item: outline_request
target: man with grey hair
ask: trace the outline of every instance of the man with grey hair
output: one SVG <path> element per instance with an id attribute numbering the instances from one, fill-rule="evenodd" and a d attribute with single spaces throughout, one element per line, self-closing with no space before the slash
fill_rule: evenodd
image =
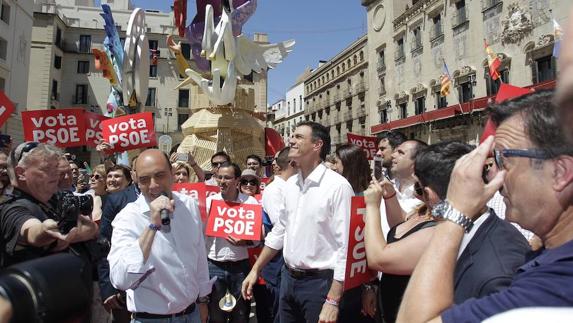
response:
<path id="1" fill-rule="evenodd" d="M 65 249 L 71 243 L 88 240 L 94 237 L 98 226 L 87 217 L 79 216 L 78 225 L 65 235 L 59 232 L 56 220 L 59 216 L 50 204 L 50 200 L 58 190 L 59 177 L 58 164 L 61 154 L 60 150 L 52 146 L 35 142 L 26 142 L 21 144 L 10 154 L 8 162 L 8 172 L 14 189 L 12 194 L 4 198 L 0 205 L 0 231 L 1 236 L 0 267 L 5 267 L 17 263 L 41 257 L 53 252 Z"/>

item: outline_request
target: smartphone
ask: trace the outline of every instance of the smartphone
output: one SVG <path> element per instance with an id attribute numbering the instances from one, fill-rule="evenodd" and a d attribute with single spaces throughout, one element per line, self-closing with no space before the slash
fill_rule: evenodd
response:
<path id="1" fill-rule="evenodd" d="M 374 156 L 373 161 L 374 159 L 374 178 L 379 181 L 380 181 L 383 179 L 384 175 L 383 166 L 382 167 L 383 158 L 379 156 Z"/>
<path id="2" fill-rule="evenodd" d="M 182 161 L 187 162 L 188 160 L 188 154 L 186 153 L 177 153 L 177 161 Z"/>

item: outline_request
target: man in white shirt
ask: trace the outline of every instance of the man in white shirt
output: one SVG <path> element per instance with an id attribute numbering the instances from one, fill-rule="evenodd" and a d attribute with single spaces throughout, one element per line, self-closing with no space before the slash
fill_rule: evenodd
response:
<path id="1" fill-rule="evenodd" d="M 141 153 L 137 160 L 137 172 L 139 187 L 142 193 L 135 202 L 129 204 L 117 215 L 112 223 L 113 229 L 111 250 L 108 256 L 111 283 L 119 290 L 126 290 L 128 311 L 132 312 L 132 322 L 163 322 L 167 319 L 185 320 L 192 322 L 206 322 L 208 297 L 211 287 L 209 279 L 205 246 L 200 215 L 195 200 L 181 194 L 171 192 L 172 181 L 171 166 L 167 156 L 157 149 L 150 149 Z M 166 209 L 171 222 L 168 225 L 161 215 Z M 196 300 L 199 304 L 200 320 L 196 306 Z"/>
<path id="2" fill-rule="evenodd" d="M 254 244 L 250 241 L 237 239 L 229 235 L 227 239 L 216 237 L 206 237 L 206 243 L 208 254 L 208 263 L 210 278 L 217 278 L 214 284 L 209 305 L 210 322 L 215 323 L 231 322 L 236 323 L 245 323 L 249 322 L 250 305 L 249 301 L 240 296 L 241 283 L 249 272 L 248 246 Z M 223 200 L 230 202 L 249 204 L 258 204 L 257 200 L 250 196 L 240 193 L 238 188 L 241 172 L 239 166 L 233 163 L 223 162 L 219 167 L 216 177 L 221 192 L 208 198 L 206 203 L 208 213 L 213 200 Z M 224 311 L 219 308 L 219 300 L 224 297 L 228 290 L 237 300 L 236 305 L 230 313 Z"/>
<path id="3" fill-rule="evenodd" d="M 290 161 L 288 155 L 291 147 L 286 147 L 277 153 L 276 157 L 273 163 L 275 170 L 274 180 L 268 185 L 262 195 L 262 199 L 263 209 L 267 217 L 263 216 L 263 224 L 267 233 L 271 231 L 273 226 L 277 223 L 281 209 L 284 208 L 283 203 L 284 203 L 286 182 L 289 178 L 297 173 L 297 169 L 294 161 Z M 281 271 L 284 264 L 284 260 L 282 256 L 282 252 L 279 252 L 262 270 L 261 274 L 266 283 L 266 287 L 273 299 L 273 313 L 275 318 L 274 322 L 279 322 L 279 317 L 278 313 Z"/>
<path id="4" fill-rule="evenodd" d="M 407 140 L 405 135 L 397 131 L 388 131 L 381 134 L 379 138 L 378 145 L 378 150 L 376 155 L 382 158 L 382 165 L 386 171 L 386 175 L 390 178 L 394 178 L 390 170 L 392 166 L 392 155 L 397 147 L 401 144 Z"/>
<path id="5" fill-rule="evenodd" d="M 243 284 L 243 296 L 249 299 L 252 295 L 252 289 L 263 267 L 282 249 L 285 262 L 281 276 L 279 314 L 282 322 L 336 322 L 339 310 L 338 305 L 343 292 L 349 224 L 350 202 L 354 193 L 351 186 L 345 178 L 324 166 L 322 162 L 330 150 L 330 137 L 326 128 L 318 123 L 310 122 L 303 122 L 298 124 L 290 141 L 289 159 L 294 160 L 299 168 L 298 173 L 287 180 L 283 207 L 280 211 L 279 220 L 267 236 L 264 249 Z"/>

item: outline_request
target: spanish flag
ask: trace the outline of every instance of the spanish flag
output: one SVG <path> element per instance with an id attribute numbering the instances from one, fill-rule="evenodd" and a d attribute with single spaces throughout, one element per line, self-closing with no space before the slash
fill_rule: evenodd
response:
<path id="1" fill-rule="evenodd" d="M 491 77 L 492 80 L 497 80 L 500 76 L 498 70 L 501 64 L 501 61 L 489 46 L 486 40 L 484 38 L 484 43 L 486 52 L 488 56 L 487 59 L 488 59 L 489 73 Z"/>
<path id="2" fill-rule="evenodd" d="M 450 92 L 452 81 L 447 65 L 444 60 L 443 65 L 443 73 L 441 77 L 441 85 L 440 92 L 441 96 L 447 96 Z"/>

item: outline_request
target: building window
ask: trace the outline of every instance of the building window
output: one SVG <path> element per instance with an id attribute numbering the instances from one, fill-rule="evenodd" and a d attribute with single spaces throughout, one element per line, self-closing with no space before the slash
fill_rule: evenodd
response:
<path id="1" fill-rule="evenodd" d="M 473 99 L 473 85 L 471 81 L 466 82 L 462 83 L 459 86 L 459 101 L 460 103 L 464 103 L 469 101 Z"/>
<path id="2" fill-rule="evenodd" d="M 178 107 L 189 107 L 189 89 L 180 89 L 179 92 Z"/>
<path id="3" fill-rule="evenodd" d="M 403 119 L 407 117 L 407 103 L 405 102 L 400 104 L 399 103 L 400 118 Z"/>
<path id="4" fill-rule="evenodd" d="M 455 28 L 463 24 L 468 21 L 468 17 L 466 9 L 465 0 L 459 0 L 459 1 L 455 3 L 456 10 L 452 18 L 452 28 Z"/>
<path id="5" fill-rule="evenodd" d="M 383 49 L 378 51 L 378 56 L 377 69 L 378 73 L 381 73 L 385 71 L 386 70 L 385 59 L 385 53 Z"/>
<path id="6" fill-rule="evenodd" d="M 425 96 L 421 96 L 421 97 L 416 98 L 414 102 L 415 104 L 415 114 L 418 115 L 423 114 L 425 111 Z"/>
<path id="7" fill-rule="evenodd" d="M 87 104 L 87 96 L 88 88 L 86 84 L 78 84 L 77 86 L 76 84 L 75 97 L 74 104 Z"/>
<path id="8" fill-rule="evenodd" d="M 80 74 L 85 74 L 89 73 L 89 69 L 90 65 L 89 61 L 78 61 L 77 66 L 77 73 Z"/>
<path id="9" fill-rule="evenodd" d="M 9 24 L 10 18 L 10 6 L 7 4 L 2 2 L 0 16 L 0 20 L 1 20 L 7 24 Z"/>
<path id="10" fill-rule="evenodd" d="M 443 31 L 441 18 L 441 14 L 438 14 L 432 18 L 432 25 L 431 29 L 430 40 L 433 40 L 443 35 Z"/>
<path id="11" fill-rule="evenodd" d="M 505 83 L 509 83 L 509 71 L 507 68 L 499 71 L 500 78 L 493 80 L 492 79 L 489 73 L 489 68 L 486 67 L 485 70 L 486 88 L 487 92 L 487 96 L 491 96 L 496 95 L 502 82 Z"/>
<path id="12" fill-rule="evenodd" d="M 188 120 L 189 116 L 189 114 L 178 113 L 178 128 L 180 129 L 184 122 Z"/>
<path id="13" fill-rule="evenodd" d="M 62 33 L 60 28 L 58 27 L 56 27 L 56 34 L 55 45 L 60 48 L 62 47 L 61 45 L 62 37 Z"/>
<path id="14" fill-rule="evenodd" d="M 441 95 L 441 92 L 439 88 L 438 89 L 438 90 L 434 92 L 434 93 L 436 97 L 436 106 L 438 109 L 447 107 L 448 103 L 447 102 L 447 97 Z"/>
<path id="15" fill-rule="evenodd" d="M 156 65 L 152 65 L 151 63 L 149 71 L 149 76 L 152 77 L 157 77 L 158 66 Z"/>
<path id="16" fill-rule="evenodd" d="M 383 109 L 379 111 L 380 121 L 381 124 L 389 122 L 388 121 L 388 113 L 387 109 Z"/>
<path id="17" fill-rule="evenodd" d="M 412 30 L 413 40 L 412 38 L 411 50 L 414 51 L 422 47 L 422 37 L 421 26 L 418 26 Z"/>
<path id="18" fill-rule="evenodd" d="M 404 40 L 405 39 L 401 38 L 396 41 L 396 47 L 395 60 L 399 60 L 405 56 L 404 45 Z"/>
<path id="19" fill-rule="evenodd" d="M 123 49 L 125 45 L 125 37 L 120 37 L 120 42 L 122 46 Z"/>
<path id="20" fill-rule="evenodd" d="M 58 89 L 58 82 L 56 80 L 52 80 L 51 96 L 52 100 L 59 100 Z"/>
<path id="21" fill-rule="evenodd" d="M 80 35 L 79 44 L 79 52 L 84 53 L 90 53 L 91 51 L 91 35 Z"/>
<path id="22" fill-rule="evenodd" d="M 152 50 L 157 50 L 158 48 L 158 41 L 156 40 L 151 40 L 147 41 L 149 42 L 149 49 Z"/>
<path id="23" fill-rule="evenodd" d="M 532 67 L 533 77 L 533 83 L 539 83 L 555 79 L 556 72 L 555 67 L 556 67 L 555 60 L 553 56 L 549 55 L 549 56 L 542 57 L 534 60 Z"/>
<path id="24" fill-rule="evenodd" d="M 302 99 L 302 95 L 299 95 L 299 110 L 302 111 L 303 109 L 302 105 L 303 101 Z"/>
<path id="25" fill-rule="evenodd" d="M 59 69 L 61 69 L 62 57 L 57 55 L 55 55 L 54 62 L 54 68 Z"/>
<path id="26" fill-rule="evenodd" d="M 0 90 L 4 91 L 5 89 L 5 79 L 0 77 Z"/>
<path id="27" fill-rule="evenodd" d="M 0 59 L 6 60 L 7 56 L 7 41 L 4 39 L 0 37 Z"/>
<path id="28" fill-rule="evenodd" d="M 146 100 L 145 106 L 155 107 L 156 105 L 156 88 L 148 88 L 148 92 Z"/>

